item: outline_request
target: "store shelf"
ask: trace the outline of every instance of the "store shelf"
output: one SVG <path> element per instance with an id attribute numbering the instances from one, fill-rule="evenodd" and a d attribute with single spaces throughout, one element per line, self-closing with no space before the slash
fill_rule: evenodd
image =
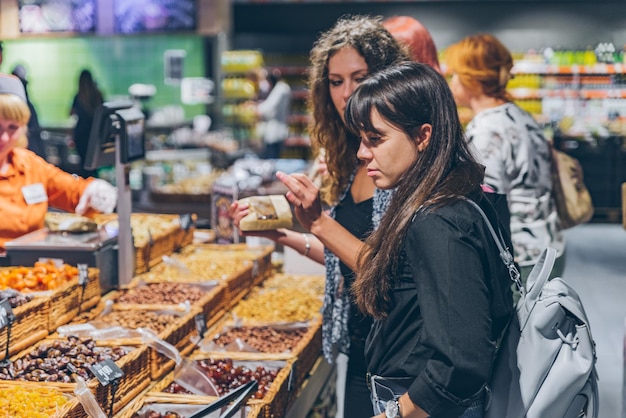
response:
<path id="1" fill-rule="evenodd" d="M 310 116 L 306 114 L 293 114 L 289 116 L 288 120 L 289 124 L 308 124 L 310 121 Z"/>
<path id="2" fill-rule="evenodd" d="M 603 89 L 586 89 L 564 88 L 553 89 L 543 88 L 538 89 L 530 88 L 515 88 L 509 89 L 509 93 L 516 99 L 536 99 L 549 98 L 592 99 L 608 99 L 612 98 L 619 99 L 626 99 L 626 88 L 621 88 L 611 89 L 607 88 Z"/>
<path id="3" fill-rule="evenodd" d="M 287 138 L 285 142 L 285 146 L 290 147 L 310 147 L 311 143 L 309 138 L 307 137 L 293 136 L 288 138 Z"/>
<path id="4" fill-rule="evenodd" d="M 550 74 L 561 75 L 584 74 L 624 74 L 626 67 L 624 64 L 618 63 L 613 64 L 599 63 L 592 65 L 579 65 L 575 64 L 569 65 L 561 65 L 523 62 L 519 62 L 514 65 L 512 72 L 515 74 Z"/>

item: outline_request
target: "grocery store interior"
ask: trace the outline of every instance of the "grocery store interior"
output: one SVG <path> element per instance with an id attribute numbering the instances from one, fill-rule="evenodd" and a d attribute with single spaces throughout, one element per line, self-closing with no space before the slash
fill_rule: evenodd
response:
<path id="1" fill-rule="evenodd" d="M 314 158 L 308 133 L 307 84 L 308 55 L 317 37 L 343 15 L 414 16 L 428 28 L 442 57 L 447 47 L 472 33 L 493 33 L 515 56 L 514 77 L 507 86 L 516 103 L 534 116 L 557 148 L 579 160 L 595 208 L 590 222 L 565 230 L 566 250 L 564 277 L 582 297 L 596 344 L 600 394 L 600 418 L 626 418 L 626 306 L 624 302 L 626 269 L 626 127 L 626 2 L 622 0 L 500 0 L 336 1 L 314 0 L 0 0 L 1 73 L 10 73 L 20 66 L 40 122 L 43 158 L 70 173 L 96 176 L 118 185 L 118 217 L 102 217 L 102 225 L 118 222 L 114 238 L 105 227 L 85 234 L 34 233 L 8 244 L 6 261 L 1 260 L 0 281 L 20 268 L 34 269 L 43 258 L 63 261 L 73 267 L 63 290 L 44 294 L 14 309 L 15 317 L 7 329 L 6 316 L 0 315 L 0 348 L 14 359 L 49 338 L 83 333 L 92 338 L 104 335 L 102 318 L 113 311 L 151 310 L 150 316 L 174 310 L 178 328 L 164 325 L 157 338 L 172 346 L 179 358 L 144 334 L 131 332 L 101 338 L 115 356 L 123 343 L 135 348 L 116 362 L 124 376 L 108 381 L 90 379 L 87 386 L 106 415 L 131 418 L 151 404 L 185 404 L 192 414 L 212 400 L 179 383 L 181 355 L 196 359 L 207 370 L 234 366 L 209 362 L 209 353 L 219 353 L 210 337 L 261 307 L 273 312 L 259 290 L 283 292 L 274 303 L 295 303 L 315 310 L 323 292 L 324 269 L 291 250 L 257 238 L 244 243 L 225 213 L 229 203 L 243 197 L 286 193 L 285 187 L 275 178 L 275 171 L 308 172 Z M 234 363 L 247 361 L 274 379 L 257 390 L 241 417 L 340 417 L 334 395 L 342 390 L 336 384 L 338 370 L 321 359 L 321 320 L 305 316 L 291 319 L 306 322 L 298 343 L 270 353 L 223 350 Z M 117 164 L 92 148 L 87 169 L 72 138 L 77 118 L 70 114 L 81 70 L 89 70 L 107 102 L 139 109 L 144 118 L 141 156 Z M 291 89 L 289 134 L 278 158 L 260 159 L 263 146 L 253 105 L 259 88 L 250 74 L 279 69 Z M 168 274 L 196 278 L 210 274 L 196 303 L 185 305 L 149 296 L 143 301 L 122 295 L 147 284 L 161 284 L 160 294 L 175 293 Z M 85 415 L 83 400 L 73 397 L 55 417 Z M 5 381 L 7 364 L 0 363 L 0 390 L 19 390 Z M 284 322 L 285 318 L 252 317 L 252 321 Z M 305 287 L 317 292 L 310 301 L 311 294 L 293 296 Z M 61 392 L 74 394 L 74 387 L 53 386 Z M 77 327 L 95 321 L 98 328 Z"/>

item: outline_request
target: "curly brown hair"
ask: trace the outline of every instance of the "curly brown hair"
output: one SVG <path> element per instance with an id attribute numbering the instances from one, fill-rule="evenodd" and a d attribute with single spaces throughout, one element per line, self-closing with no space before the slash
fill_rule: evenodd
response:
<path id="1" fill-rule="evenodd" d="M 330 179 L 322 188 L 322 198 L 329 204 L 335 203 L 346 186 L 358 163 L 356 156 L 360 141 L 358 137 L 348 131 L 332 102 L 329 89 L 328 68 L 329 59 L 342 48 L 352 47 L 363 57 L 368 67 L 368 73 L 372 74 L 395 63 L 410 59 L 407 49 L 399 44 L 394 38 L 382 25 L 382 18 L 359 15 L 347 15 L 341 17 L 332 28 L 321 35 L 314 45 L 311 51 L 308 83 L 310 91 L 308 106 L 312 119 L 309 130 L 314 150 L 325 149 L 326 161 Z"/>

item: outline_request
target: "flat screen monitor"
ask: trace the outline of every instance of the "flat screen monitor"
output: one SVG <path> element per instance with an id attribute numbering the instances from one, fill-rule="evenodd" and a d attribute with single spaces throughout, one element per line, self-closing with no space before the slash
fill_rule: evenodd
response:
<path id="1" fill-rule="evenodd" d="M 121 162 L 126 163 L 145 158 L 145 118 L 143 112 L 136 107 L 117 111 L 116 113 L 120 118 L 121 125 L 120 140 L 122 150 L 121 157 Z"/>
<path id="2" fill-rule="evenodd" d="M 96 21 L 96 0 L 18 0 L 20 32 L 25 33 L 48 33 L 61 32 L 90 33 L 95 31 Z"/>
<path id="3" fill-rule="evenodd" d="M 124 101 L 117 102 L 107 102 L 96 108 L 89 138 L 84 169 L 93 170 L 106 166 L 114 166 L 116 162 L 116 140 L 119 135 L 120 153 L 120 161 L 125 164 L 145 157 L 145 118 L 143 113 L 130 102 Z"/>
<path id="4" fill-rule="evenodd" d="M 195 31 L 197 24 L 196 20 L 197 12 L 197 0 L 153 0 L 147 3 L 134 0 L 114 0 L 114 12 L 115 32 L 124 34 L 152 32 L 191 31 Z"/>

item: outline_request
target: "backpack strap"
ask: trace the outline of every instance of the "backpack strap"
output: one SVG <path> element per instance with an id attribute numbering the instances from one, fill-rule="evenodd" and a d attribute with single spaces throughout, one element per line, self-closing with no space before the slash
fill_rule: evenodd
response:
<path id="1" fill-rule="evenodd" d="M 471 199 L 463 196 L 463 199 L 476 208 L 483 218 L 490 232 L 498 249 L 499 255 L 508 270 L 511 281 L 514 283 L 519 292 L 523 295 L 525 294 L 525 290 L 522 285 L 521 279 L 521 275 L 514 262 L 514 258 L 513 256 L 507 247 L 499 226 L 497 234 L 488 217 L 479 205 Z"/>
<path id="2" fill-rule="evenodd" d="M 556 258 L 556 249 L 550 247 L 546 247 L 532 269 L 526 281 L 526 289 L 528 293 L 528 300 L 536 300 L 541 292 L 545 283 L 549 280 Z"/>
<path id="3" fill-rule="evenodd" d="M 599 414 L 599 401 L 600 399 L 599 394 L 599 390 L 597 380 L 598 382 L 598 377 L 596 368 L 594 363 L 592 371 L 591 376 L 589 380 L 591 382 L 592 404 L 592 414 L 591 418 L 598 418 Z"/>

